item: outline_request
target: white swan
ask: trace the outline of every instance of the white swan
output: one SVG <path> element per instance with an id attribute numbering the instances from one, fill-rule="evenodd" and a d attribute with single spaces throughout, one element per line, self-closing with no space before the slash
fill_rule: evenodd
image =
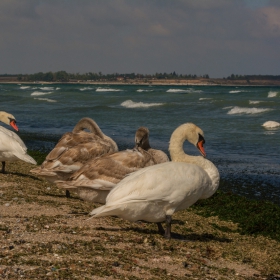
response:
<path id="1" fill-rule="evenodd" d="M 152 149 L 149 144 L 149 130 L 145 127 L 140 127 L 135 134 L 136 147 L 133 149 L 129 149 L 100 157 L 96 159 L 90 160 L 79 170 L 74 173 L 67 181 L 55 181 L 56 185 L 60 188 L 75 191 L 81 199 L 91 202 L 105 203 L 107 195 L 115 185 L 119 182 L 128 174 L 138 170 L 139 169 L 159 163 L 169 161 L 168 157 L 163 151 Z M 149 153 L 151 149 L 154 153 Z M 153 154 L 159 155 L 155 157 Z"/>
<path id="2" fill-rule="evenodd" d="M 36 164 L 35 160 L 27 154 L 27 148 L 19 136 L 15 133 L 1 126 L 0 127 L 0 160 L 2 163 L 2 173 L 5 173 L 5 169 L 6 161 L 14 161 L 21 160 L 32 164 Z M 18 126 L 17 128 L 15 117 L 7 112 L 0 111 L 0 120 L 4 123 L 13 127 L 18 132 Z"/>
<path id="3" fill-rule="evenodd" d="M 268 129 L 273 128 L 275 128 L 280 127 L 280 123 L 275 121 L 266 121 L 262 126 Z"/>
<path id="4" fill-rule="evenodd" d="M 75 126 L 72 132 L 65 133 L 51 152 L 47 156 L 45 160 L 40 167 L 30 170 L 30 172 L 44 178 L 52 183 L 57 180 L 65 180 L 71 176 L 74 172 L 78 170 L 90 159 L 98 157 L 108 153 L 117 152 L 118 150 L 117 144 L 109 137 L 104 134 L 96 123 L 96 122 L 89 118 L 82 118 Z M 83 130 L 89 129 L 89 132 Z M 66 196 L 69 196 L 68 191 Z"/>
<path id="5" fill-rule="evenodd" d="M 203 156 L 206 156 L 203 146 L 204 140 L 203 131 L 198 127 L 191 123 L 187 123 L 178 127 L 173 133 L 170 140 L 169 150 L 172 161 L 144 168 L 131 174 L 122 180 L 108 195 L 104 206 L 94 209 L 90 214 L 95 217 L 99 217 L 113 215 L 131 221 L 143 220 L 157 223 L 159 231 L 163 233 L 164 231 L 160 223 L 166 220 L 165 238 L 171 238 L 171 218 L 174 212 L 188 208 L 198 200 L 208 198 L 215 193 L 219 185 L 220 176 L 218 170 L 212 162 L 200 156 L 190 156 L 184 153 L 183 146 L 184 141 L 187 140 L 198 148 Z"/>

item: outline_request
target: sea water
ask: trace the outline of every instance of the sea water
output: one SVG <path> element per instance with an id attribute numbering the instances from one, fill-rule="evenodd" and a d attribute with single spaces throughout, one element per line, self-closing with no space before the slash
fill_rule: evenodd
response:
<path id="1" fill-rule="evenodd" d="M 30 150 L 38 150 L 49 152 L 65 132 L 71 131 L 77 122 L 84 117 L 89 117 L 95 120 L 105 134 L 113 138 L 117 143 L 120 150 L 134 147 L 134 134 L 138 127 L 145 126 L 150 130 L 150 143 L 153 148 L 161 149 L 168 153 L 168 146 L 171 133 L 180 125 L 187 122 L 192 122 L 199 126 L 204 132 L 206 141 L 205 146 L 207 157 L 218 167 L 222 179 L 228 182 L 220 186 L 224 190 L 254 198 L 267 199 L 280 204 L 280 128 L 268 129 L 262 126 L 267 121 L 273 121 L 280 122 L 280 87 L 256 86 L 203 86 L 169 85 L 160 86 L 144 85 L 103 85 L 81 84 L 22 84 L 0 84 L 1 105 L 0 110 L 10 112 L 16 117 L 20 136 Z M 197 149 L 186 142 L 184 146 L 186 153 L 193 155 L 199 155 Z"/>

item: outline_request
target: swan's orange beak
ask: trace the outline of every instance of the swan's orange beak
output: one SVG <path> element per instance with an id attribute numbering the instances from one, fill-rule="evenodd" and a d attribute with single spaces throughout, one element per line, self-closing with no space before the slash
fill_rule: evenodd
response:
<path id="1" fill-rule="evenodd" d="M 206 153 L 203 146 L 204 140 L 202 140 L 197 143 L 197 147 L 202 155 L 204 156 L 202 157 L 206 157 Z"/>
<path id="2" fill-rule="evenodd" d="M 15 120 L 11 120 L 10 123 L 10 124 L 17 132 L 19 130 L 16 124 Z"/>

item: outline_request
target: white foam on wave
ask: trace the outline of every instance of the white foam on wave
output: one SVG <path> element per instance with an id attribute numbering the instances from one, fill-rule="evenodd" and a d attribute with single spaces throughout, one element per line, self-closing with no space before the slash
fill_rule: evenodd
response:
<path id="1" fill-rule="evenodd" d="M 54 90 L 54 88 L 52 87 L 40 87 L 41 90 L 46 90 L 51 91 L 49 90 Z"/>
<path id="2" fill-rule="evenodd" d="M 21 86 L 20 89 L 24 89 L 22 90 L 30 88 L 30 86 Z"/>
<path id="3" fill-rule="evenodd" d="M 93 90 L 93 88 L 91 87 L 84 87 L 79 89 L 81 91 Z"/>
<path id="4" fill-rule="evenodd" d="M 199 100 L 211 100 L 213 98 L 199 98 Z"/>
<path id="5" fill-rule="evenodd" d="M 154 90 L 139 89 L 138 88 L 137 92 L 150 92 Z"/>
<path id="6" fill-rule="evenodd" d="M 255 101 L 249 100 L 249 104 L 258 104 L 262 101 Z"/>
<path id="7" fill-rule="evenodd" d="M 277 96 L 278 92 L 274 91 L 269 91 L 268 96 L 268 98 L 272 98 Z"/>
<path id="8" fill-rule="evenodd" d="M 112 92 L 123 91 L 121 89 L 117 89 L 107 88 L 97 88 L 96 91 L 99 92 Z"/>
<path id="9" fill-rule="evenodd" d="M 229 91 L 229 93 L 238 93 L 243 91 L 240 90 L 233 90 Z"/>
<path id="10" fill-rule="evenodd" d="M 204 92 L 202 90 L 188 89 L 169 89 L 165 92 L 174 93 L 200 93 Z"/>
<path id="11" fill-rule="evenodd" d="M 262 126 L 268 129 L 273 128 L 277 128 L 279 127 L 280 129 L 280 123 L 275 121 L 266 121 L 266 122 L 262 124 Z"/>
<path id="12" fill-rule="evenodd" d="M 52 99 L 46 98 L 35 98 L 33 99 L 38 100 L 50 102 L 57 102 L 57 101 Z"/>
<path id="13" fill-rule="evenodd" d="M 53 93 L 54 92 L 42 92 L 36 91 L 32 93 L 31 92 L 31 96 L 38 96 L 45 95 Z"/>
<path id="14" fill-rule="evenodd" d="M 131 100 L 127 100 L 123 102 L 122 101 L 121 106 L 128 108 L 146 108 L 156 106 L 160 106 L 165 104 L 163 103 L 148 103 L 138 102 L 134 102 Z"/>
<path id="15" fill-rule="evenodd" d="M 237 106 L 233 107 L 233 108 L 229 110 L 227 114 L 257 114 L 269 111 L 273 110 L 272 109 L 264 108 L 252 108 L 240 107 Z"/>

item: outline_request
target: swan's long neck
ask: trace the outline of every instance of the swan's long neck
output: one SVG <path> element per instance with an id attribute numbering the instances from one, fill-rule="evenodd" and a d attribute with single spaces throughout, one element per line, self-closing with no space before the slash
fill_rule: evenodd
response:
<path id="1" fill-rule="evenodd" d="M 175 162 L 184 162 L 197 165 L 204 169 L 207 173 L 212 181 L 211 192 L 212 194 L 210 196 L 216 191 L 219 185 L 219 178 L 220 180 L 219 172 L 215 165 L 210 161 L 201 156 L 193 156 L 189 155 L 184 152 L 183 145 L 186 140 L 192 142 L 190 136 L 192 128 L 186 129 L 186 126 L 182 125 L 172 133 L 170 141 L 169 149 L 171 160 Z"/>
<path id="2" fill-rule="evenodd" d="M 118 147 L 115 141 L 114 141 L 109 137 L 104 134 L 96 123 L 96 122 L 89 118 L 84 118 L 80 120 L 74 128 L 72 132 L 75 133 L 77 133 L 85 129 L 89 129 L 88 130 L 101 138 L 106 140 L 111 143 L 112 146 L 114 146 L 114 150 L 117 151 L 118 149 Z"/>
<path id="3" fill-rule="evenodd" d="M 73 131 L 73 133 L 77 133 L 83 130 L 87 129 L 91 132 L 97 135 L 101 138 L 104 138 L 104 134 L 103 133 L 97 124 L 92 119 L 88 118 L 84 118 L 80 120 L 74 128 Z"/>

